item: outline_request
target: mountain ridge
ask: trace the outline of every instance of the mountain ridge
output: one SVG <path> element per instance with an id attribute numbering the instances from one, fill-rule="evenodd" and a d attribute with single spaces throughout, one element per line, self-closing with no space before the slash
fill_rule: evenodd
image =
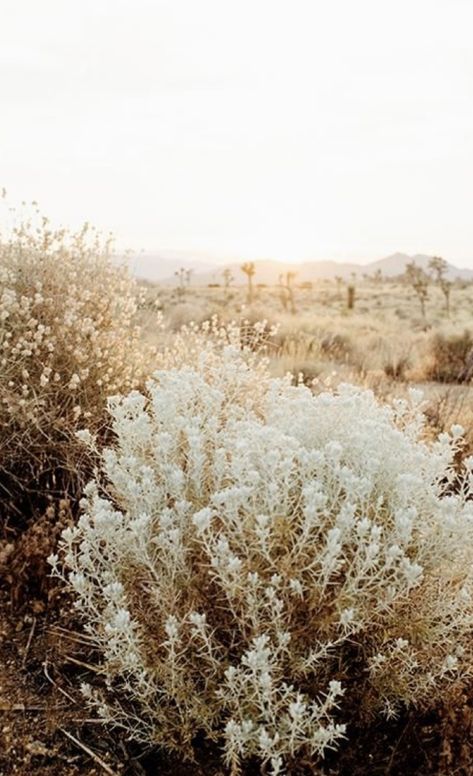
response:
<path id="1" fill-rule="evenodd" d="M 432 257 L 426 254 L 409 255 L 401 252 L 397 252 L 380 259 L 364 264 L 351 261 L 319 260 L 301 262 L 297 264 L 270 259 L 254 260 L 255 268 L 254 282 L 272 285 L 277 284 L 279 275 L 288 272 L 296 272 L 297 282 L 310 282 L 340 276 L 347 281 L 355 272 L 357 276 L 368 274 L 372 275 L 380 269 L 384 277 L 391 278 L 404 273 L 407 263 L 413 261 L 419 266 L 426 270 Z M 223 271 L 228 268 L 234 277 L 233 284 L 242 285 L 246 283 L 246 278 L 240 269 L 243 260 L 234 260 L 221 263 L 209 255 L 179 251 L 165 251 L 158 253 L 144 253 L 134 257 L 130 261 L 131 270 L 137 277 L 167 285 L 173 285 L 177 283 L 175 274 L 181 267 L 192 270 L 191 285 L 205 285 L 216 283 L 223 284 Z M 473 280 L 473 269 L 459 268 L 447 261 L 447 278 L 454 279 Z"/>

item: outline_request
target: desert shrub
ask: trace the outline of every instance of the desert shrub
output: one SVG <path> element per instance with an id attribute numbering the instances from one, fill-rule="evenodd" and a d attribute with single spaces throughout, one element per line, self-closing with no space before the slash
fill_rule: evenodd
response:
<path id="1" fill-rule="evenodd" d="M 410 360 L 408 356 L 404 357 L 394 358 L 391 360 L 387 360 L 384 366 L 384 372 L 387 377 L 393 380 L 400 381 L 404 381 L 405 379 L 406 371 L 410 364 Z"/>
<path id="2" fill-rule="evenodd" d="M 282 334 L 278 332 L 275 338 L 275 348 L 272 353 L 274 372 L 279 375 L 290 373 L 295 376 L 300 376 L 306 384 L 311 384 L 320 374 L 322 361 L 319 341 L 313 334 L 303 331 Z"/>
<path id="3" fill-rule="evenodd" d="M 25 603 L 39 611 L 43 611 L 47 601 L 48 606 L 54 603 L 56 596 L 60 589 L 59 585 L 51 580 L 47 558 L 56 549 L 58 540 L 62 531 L 73 522 L 74 516 L 71 511 L 71 505 L 66 499 L 53 499 L 43 512 L 38 512 L 17 535 L 7 534 L 8 538 L 0 541 L 0 579 L 7 584 L 11 601 L 15 608 Z"/>
<path id="4" fill-rule="evenodd" d="M 443 432 L 450 428 L 454 424 L 459 424 L 465 429 L 463 439 L 462 447 L 456 458 L 459 463 L 467 455 L 473 455 L 473 387 L 463 385 L 459 386 L 450 385 L 439 387 L 435 391 L 431 391 L 427 394 L 424 412 L 427 422 L 426 431 L 433 436 Z"/>
<path id="5" fill-rule="evenodd" d="M 263 320 L 252 322 L 246 318 L 226 322 L 216 314 L 200 323 L 191 322 L 182 326 L 175 332 L 169 321 L 163 318 L 159 319 L 161 330 L 158 340 L 159 344 L 155 358 L 156 364 L 162 369 L 179 369 L 185 367 L 199 368 L 201 361 L 221 353 L 224 348 L 230 347 L 237 351 L 244 352 L 248 367 L 259 372 L 261 356 L 274 351 L 274 339 L 278 328 Z"/>
<path id="6" fill-rule="evenodd" d="M 278 354 L 290 356 L 296 359 L 304 359 L 320 357 L 320 344 L 318 338 L 312 334 L 302 331 L 297 332 L 284 336 L 278 346 Z"/>
<path id="7" fill-rule="evenodd" d="M 392 715 L 404 705 L 429 705 L 470 670 L 472 652 L 473 518 L 471 461 L 457 495 L 445 495 L 460 428 L 428 445 L 419 440 L 423 425 L 414 403 L 398 400 L 392 407 L 380 405 L 371 392 L 348 386 L 316 395 L 302 385 L 268 377 L 264 362 L 222 340 L 223 347 L 208 347 L 189 365 L 157 372 L 145 391 L 109 401 L 115 441 L 102 455 L 103 477 L 87 486 L 80 523 L 63 533 L 60 557 L 49 558 L 57 575 L 65 575 L 87 630 L 101 654 L 102 690 L 85 686 L 84 693 L 106 721 L 124 728 L 134 739 L 163 746 L 189 758 L 198 733 L 221 745 L 226 766 L 235 774 L 246 759 L 255 756 L 275 775 L 309 757 L 312 763 L 345 735 L 350 713 L 347 690 L 354 687 L 368 711 Z"/>
<path id="8" fill-rule="evenodd" d="M 28 490 L 63 490 L 65 482 L 76 478 L 78 468 L 85 468 L 84 451 L 75 438 L 75 431 L 86 423 L 96 432 L 103 426 L 105 419 L 106 397 L 112 393 L 126 392 L 142 384 L 144 372 L 139 332 L 134 325 L 137 302 L 136 288 L 125 267 L 115 266 L 110 255 L 110 245 L 86 225 L 76 234 L 50 228 L 46 219 L 35 217 L 0 237 L 0 500 L 8 512 Z"/>
<path id="9" fill-rule="evenodd" d="M 466 330 L 462 333 L 447 335 L 440 333 L 435 334 L 430 341 L 429 353 L 423 367 L 423 379 L 434 380 L 441 382 L 463 382 L 470 381 L 473 377 L 473 338 L 470 331 Z"/>
<path id="10" fill-rule="evenodd" d="M 319 343 L 321 352 L 327 357 L 339 361 L 347 361 L 352 353 L 352 346 L 349 337 L 343 334 L 331 332 L 327 332 L 324 337 L 322 336 Z"/>
<path id="11" fill-rule="evenodd" d="M 404 381 L 406 377 L 406 373 L 411 364 L 410 352 L 404 354 L 392 352 L 386 355 L 386 357 L 383 368 L 385 375 L 389 378 L 396 381 Z"/>
<path id="12" fill-rule="evenodd" d="M 166 319 L 169 325 L 174 331 L 178 331 L 184 326 L 194 323 L 200 324 L 211 318 L 214 313 L 212 309 L 216 306 L 212 303 L 201 305 L 197 299 L 192 301 L 184 301 L 172 302 L 165 310 Z"/>

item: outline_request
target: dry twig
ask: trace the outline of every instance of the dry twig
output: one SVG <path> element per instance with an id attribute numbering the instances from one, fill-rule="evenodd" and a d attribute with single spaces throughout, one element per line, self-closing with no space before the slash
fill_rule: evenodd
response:
<path id="1" fill-rule="evenodd" d="M 116 773 L 95 752 L 70 733 L 62 728 L 58 729 L 77 746 L 90 756 L 103 770 L 111 776 L 116 776 Z"/>

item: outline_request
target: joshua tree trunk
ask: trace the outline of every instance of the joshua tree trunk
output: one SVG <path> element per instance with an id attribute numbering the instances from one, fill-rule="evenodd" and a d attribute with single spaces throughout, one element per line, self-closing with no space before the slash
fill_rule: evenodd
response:
<path id="1" fill-rule="evenodd" d="M 284 310 L 286 310 L 289 302 L 291 314 L 295 314 L 296 312 L 294 291 L 292 283 L 297 273 L 287 272 L 285 277 L 281 274 L 279 277 L 279 284 L 281 288 L 281 292 L 280 294 L 281 300 Z"/>
<path id="2" fill-rule="evenodd" d="M 250 305 L 253 301 L 253 278 L 251 274 L 248 274 L 248 301 Z"/>
<path id="3" fill-rule="evenodd" d="M 248 283 L 248 303 L 251 304 L 253 300 L 253 277 L 255 273 L 255 267 L 253 262 L 246 262 L 241 266 L 241 270 L 247 275 Z"/>
<path id="4" fill-rule="evenodd" d="M 349 310 L 350 310 L 354 309 L 355 301 L 355 286 L 353 285 L 349 285 L 347 289 L 347 306 Z"/>

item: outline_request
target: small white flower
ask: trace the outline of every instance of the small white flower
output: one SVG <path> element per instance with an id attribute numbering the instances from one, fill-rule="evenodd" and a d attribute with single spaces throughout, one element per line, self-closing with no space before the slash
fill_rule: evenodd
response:
<path id="1" fill-rule="evenodd" d="M 341 613 L 340 617 L 339 622 L 342 627 L 346 627 L 350 625 L 354 622 L 355 618 L 355 612 L 353 608 L 345 608 Z"/>
<path id="2" fill-rule="evenodd" d="M 192 518 L 192 522 L 195 526 L 199 534 L 201 534 L 208 530 L 210 526 L 212 518 L 212 511 L 210 508 L 206 507 L 195 513 Z"/>

